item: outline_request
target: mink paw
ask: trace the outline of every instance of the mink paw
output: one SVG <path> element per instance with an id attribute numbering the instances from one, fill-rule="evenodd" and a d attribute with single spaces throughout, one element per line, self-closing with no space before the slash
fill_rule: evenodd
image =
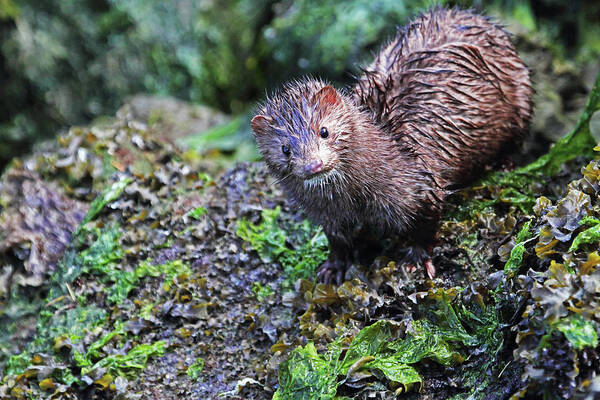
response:
<path id="1" fill-rule="evenodd" d="M 423 263 L 425 267 L 429 279 L 434 279 L 436 275 L 436 270 L 431 258 L 427 258 Z M 412 273 L 416 272 L 418 264 L 409 263 L 404 265 L 407 272 Z"/>
<path id="2" fill-rule="evenodd" d="M 321 265 L 317 270 L 317 276 L 318 280 L 325 284 L 330 284 L 334 283 L 341 286 L 346 270 L 346 263 L 340 260 L 336 260 L 334 261 L 328 260 Z"/>
<path id="3" fill-rule="evenodd" d="M 406 268 L 407 272 L 413 272 L 417 270 L 417 266 L 424 266 L 427 272 L 427 276 L 431 279 L 435 278 L 436 274 L 436 270 L 431 258 L 430 254 L 433 246 L 429 245 L 427 249 L 419 246 L 415 246 L 403 249 L 406 253 L 402 261 L 406 263 Z"/>

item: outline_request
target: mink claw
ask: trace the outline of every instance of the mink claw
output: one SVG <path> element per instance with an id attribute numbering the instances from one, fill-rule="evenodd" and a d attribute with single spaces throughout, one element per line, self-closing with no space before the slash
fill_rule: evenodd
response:
<path id="1" fill-rule="evenodd" d="M 423 263 L 424 266 L 426 270 L 427 275 L 429 279 L 434 279 L 436 275 L 436 270 L 431 258 L 427 258 Z M 413 273 L 417 271 L 417 268 L 420 263 L 416 263 L 408 262 L 405 266 L 405 270 L 409 273 Z"/>
<path id="2" fill-rule="evenodd" d="M 431 258 L 429 258 L 424 262 L 425 266 L 429 279 L 434 279 L 436 275 L 436 270 Z"/>

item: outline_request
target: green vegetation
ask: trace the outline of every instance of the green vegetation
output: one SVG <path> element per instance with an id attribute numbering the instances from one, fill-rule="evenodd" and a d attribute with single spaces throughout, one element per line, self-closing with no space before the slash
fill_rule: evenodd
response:
<path id="1" fill-rule="evenodd" d="M 190 379 L 194 380 L 198 380 L 201 376 L 201 374 L 205 364 L 205 360 L 202 358 L 197 358 L 193 364 L 189 366 L 186 372 Z"/>
<path id="2" fill-rule="evenodd" d="M 595 218 L 587 217 L 578 222 L 582 225 L 589 224 L 593 224 L 594 226 L 583 231 L 577 234 L 570 247 L 568 251 L 572 252 L 578 249 L 581 244 L 592 243 L 600 243 L 600 220 Z"/>
<path id="3" fill-rule="evenodd" d="M 598 327 L 598 323 L 591 322 L 581 315 L 575 314 L 561 320 L 555 325 L 556 329 L 563 333 L 575 349 L 581 350 L 586 347 L 595 348 L 598 346 L 598 335 L 597 331 Z"/>
<path id="4" fill-rule="evenodd" d="M 264 301 L 267 298 L 273 295 L 275 292 L 270 286 L 266 285 L 262 285 L 262 284 L 258 282 L 254 282 L 252 285 L 252 290 L 256 296 L 257 300 L 260 302 Z"/>
<path id="5" fill-rule="evenodd" d="M 235 162 L 252 160 L 254 161 L 260 158 L 256 145 L 250 133 L 251 128 L 249 123 L 252 118 L 251 114 L 245 113 L 229 122 L 215 127 L 203 132 L 198 132 L 182 138 L 179 142 L 187 148 L 190 148 L 201 154 L 206 154 L 207 152 L 217 150 L 219 155 L 215 162 L 224 164 L 229 166 Z"/>
<path id="6" fill-rule="evenodd" d="M 525 245 L 526 241 L 530 239 L 531 235 L 530 229 L 531 221 L 527 221 L 523 226 L 519 232 L 515 241 L 515 244 L 510 253 L 509 258 L 505 265 L 504 270 L 506 274 L 512 277 L 518 272 L 521 266 L 525 249 Z"/>
<path id="7" fill-rule="evenodd" d="M 204 207 L 197 207 L 187 213 L 189 216 L 197 220 L 201 218 L 200 217 L 207 214 L 207 209 Z"/>
<path id="8" fill-rule="evenodd" d="M 518 169 L 515 173 L 540 173 L 546 175 L 553 175 L 558 172 L 562 164 L 579 156 L 591 156 L 593 147 L 598 143 L 591 134 L 590 125 L 590 120 L 595 113 L 600 110 L 600 74 L 596 80 L 587 102 L 584 110 L 576 126 L 571 132 L 561 139 L 551 148 L 549 152 L 541 157 L 536 161 L 522 168 Z"/>
<path id="9" fill-rule="evenodd" d="M 36 365 L 42 362 L 43 357 L 54 358 L 50 363 L 56 366 L 54 370 L 42 375 L 49 376 L 40 382 L 40 388 L 53 389 L 57 384 L 69 386 L 77 382 L 81 383 L 84 376 L 96 370 L 104 371 L 102 377 L 97 377 L 97 382 L 106 386 L 117 376 L 132 376 L 133 371 L 143 369 L 149 357 L 163 355 L 166 346 L 164 341 L 136 345 L 124 354 L 108 354 L 102 349 L 112 342 L 122 347 L 131 337 L 124 329 L 124 324 L 117 322 L 109 330 L 109 313 L 96 305 L 88 305 L 85 298 L 73 298 L 69 286 L 76 278 L 86 274 L 96 274 L 100 282 L 111 283 L 107 289 L 107 302 L 119 304 L 140 279 L 146 276 L 167 275 L 163 285 L 168 286 L 177 275 L 188 272 L 189 268 L 178 260 L 159 266 L 144 261 L 132 272 L 120 270 L 117 265 L 124 255 L 119 245 L 120 231 L 117 225 L 107 226 L 101 229 L 94 226 L 93 221 L 107 204 L 116 200 L 131 180 L 120 180 L 110 186 L 93 201 L 87 214 L 73 236 L 72 243 L 50 279 L 50 289 L 44 309 L 40 310 L 35 338 L 29 344 L 24 352 L 13 356 L 7 361 L 4 380 L 23 374 L 38 374 Z M 81 370 L 77 373 L 63 364 L 66 359 L 65 350 Z M 90 334 L 100 336 L 97 340 L 86 345 L 81 341 Z M 90 237 L 96 238 L 87 249 L 81 250 L 85 237 L 88 241 Z M 69 299 L 73 302 L 72 306 L 63 307 Z"/>
<path id="10" fill-rule="evenodd" d="M 285 279 L 284 285 L 290 288 L 297 279 L 314 279 L 316 268 L 328 258 L 328 243 L 325 235 L 320 227 L 316 227 L 306 220 L 299 223 L 289 223 L 285 226 L 277 219 L 282 209 L 278 207 L 272 210 L 262 209 L 262 223 L 254 224 L 244 219 L 240 220 L 237 226 L 237 235 L 242 239 L 248 242 L 252 248 L 257 252 L 262 260 L 267 263 L 277 262 L 282 266 Z"/>
<path id="11" fill-rule="evenodd" d="M 85 226 L 89 222 L 94 219 L 103 208 L 109 203 L 115 200 L 119 197 L 122 192 L 132 180 L 130 179 L 124 179 L 119 181 L 115 182 L 109 187 L 99 196 L 91 202 L 88 212 L 84 218 L 81 223 L 81 227 Z M 79 233 L 79 229 L 74 235 L 75 237 Z"/>
<path id="12" fill-rule="evenodd" d="M 163 355 L 166 347 L 165 341 L 158 341 L 151 344 L 140 344 L 134 347 L 125 354 L 120 354 L 110 355 L 102 358 L 93 364 L 89 364 L 89 351 L 83 361 L 83 365 L 78 363 L 82 367 L 81 374 L 86 374 L 94 370 L 102 368 L 106 368 L 109 374 L 116 376 L 134 376 L 145 368 L 149 357 L 154 357 Z"/>
<path id="13" fill-rule="evenodd" d="M 113 265 L 94 271 L 99 277 L 101 281 L 105 279 L 113 283 L 108 289 L 108 302 L 118 304 L 122 302 L 128 295 L 130 291 L 136 287 L 141 279 L 145 277 L 158 277 L 162 275 L 166 275 L 163 285 L 166 288 L 170 287 L 176 277 L 183 274 L 189 275 L 191 272 L 189 266 L 180 260 L 176 260 L 160 265 L 155 265 L 149 261 L 145 261 L 141 263 L 132 271 L 118 269 L 116 265 Z"/>
<path id="14" fill-rule="evenodd" d="M 280 368 L 279 382 L 281 386 L 273 399 L 338 399 L 347 398 L 336 395 L 338 386 L 345 381 L 354 381 L 383 375 L 398 394 L 419 386 L 423 383 L 416 364 L 427 358 L 445 366 L 462 363 L 469 352 L 477 351 L 493 358 L 502 346 L 502 335 L 498 330 L 496 311 L 493 306 L 474 306 L 463 303 L 455 290 L 436 290 L 427 294 L 425 305 L 421 311 L 427 318 L 413 320 L 400 338 L 401 325 L 393 321 L 381 320 L 359 331 L 347 346 L 349 335 L 342 335 L 329 345 L 326 353 L 318 354 L 312 342 L 294 350 Z M 480 374 L 489 366 L 489 357 L 482 357 L 481 369 Z M 479 374 L 479 382 L 473 381 L 469 384 L 480 388 L 486 384 Z M 466 367 L 463 371 L 466 379 L 474 372 Z"/>

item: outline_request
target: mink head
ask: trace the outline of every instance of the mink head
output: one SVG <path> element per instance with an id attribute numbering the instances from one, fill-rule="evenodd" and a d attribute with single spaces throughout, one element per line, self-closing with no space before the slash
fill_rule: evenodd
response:
<path id="1" fill-rule="evenodd" d="M 348 141 L 354 129 L 355 122 L 352 117 L 355 107 L 350 99 L 322 81 L 309 79 L 286 84 L 281 91 L 268 98 L 252 121 L 252 126 L 258 146 L 270 170 L 280 181 L 302 185 L 306 187 L 320 186 L 343 178 L 345 157 L 348 152 Z"/>

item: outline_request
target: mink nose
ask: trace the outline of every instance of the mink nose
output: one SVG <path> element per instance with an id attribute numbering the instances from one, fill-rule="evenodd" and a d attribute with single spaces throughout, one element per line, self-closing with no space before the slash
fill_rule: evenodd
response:
<path id="1" fill-rule="evenodd" d="M 306 165 L 305 165 L 304 169 L 307 174 L 315 174 L 323 170 L 323 162 L 319 160 L 320 161 L 313 161 Z"/>

